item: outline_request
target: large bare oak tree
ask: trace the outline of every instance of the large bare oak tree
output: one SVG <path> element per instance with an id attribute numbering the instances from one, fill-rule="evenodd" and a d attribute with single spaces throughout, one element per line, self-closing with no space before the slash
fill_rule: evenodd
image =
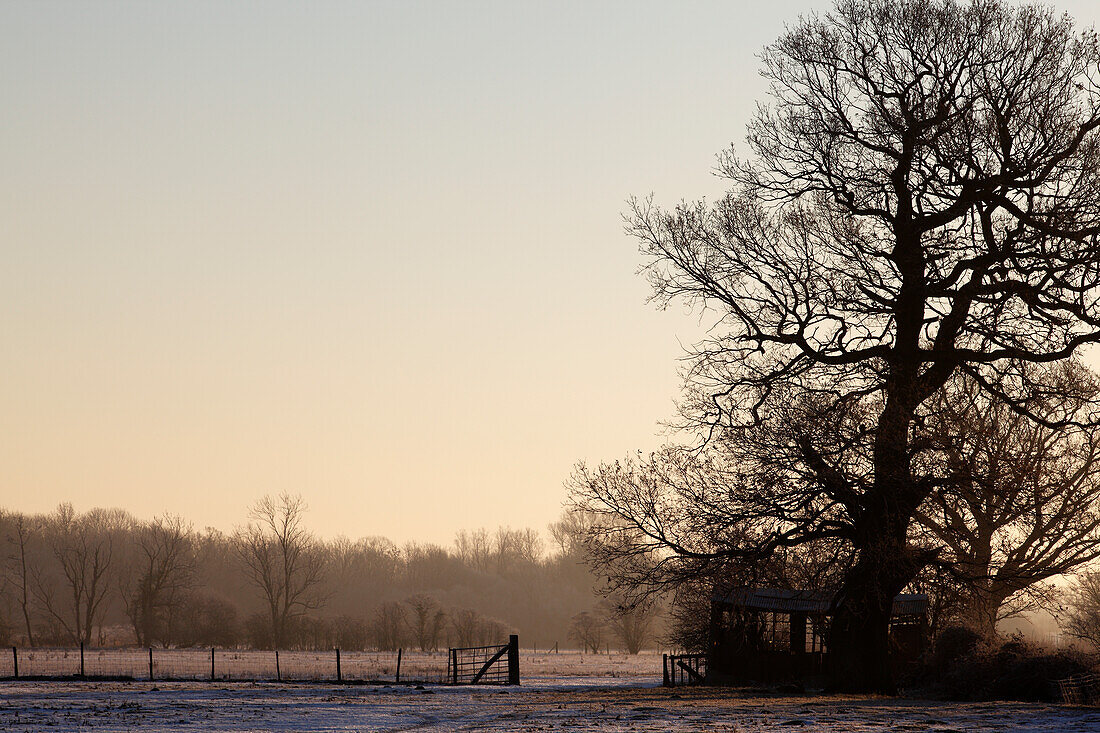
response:
<path id="1" fill-rule="evenodd" d="M 732 184 L 730 193 L 714 204 L 690 203 L 665 211 L 644 200 L 634 204 L 627 228 L 641 243 L 658 302 L 687 301 L 714 316 L 713 334 L 692 356 L 684 414 L 689 424 L 733 441 L 783 417 L 790 404 L 845 405 L 844 414 L 865 413 L 866 421 L 852 425 L 853 446 L 812 426 L 776 447 L 777 477 L 796 464 L 814 488 L 801 502 L 763 502 L 774 509 L 722 552 L 751 559 L 774 548 L 835 539 L 854 548 L 830 629 L 834 688 L 891 691 L 887 631 L 892 599 L 932 557 L 910 540 L 915 517 L 936 483 L 914 466 L 913 428 L 921 409 L 958 372 L 1029 418 L 1027 373 L 1013 365 L 1062 360 L 1100 338 L 1100 245 L 1100 51 L 1093 31 L 1077 32 L 1071 20 L 1044 7 L 1011 5 L 995 0 L 838 0 L 831 13 L 803 17 L 762 53 L 762 75 L 771 82 L 770 97 L 749 124 L 746 155 L 722 155 L 720 169 Z"/>

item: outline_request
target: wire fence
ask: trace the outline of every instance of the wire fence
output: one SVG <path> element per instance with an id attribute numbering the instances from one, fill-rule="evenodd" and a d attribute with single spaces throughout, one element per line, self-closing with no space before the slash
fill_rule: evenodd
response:
<path id="1" fill-rule="evenodd" d="M 1092 674 L 1080 674 L 1057 682 L 1063 702 L 1070 704 L 1100 705 L 1100 675 Z"/>
<path id="2" fill-rule="evenodd" d="M 120 679 L 233 681 L 240 680 L 447 683 L 449 652 L 420 653 L 403 657 L 403 652 L 380 652 L 333 650 L 311 651 L 208 649 L 110 648 L 12 648 L 6 652 L 0 651 L 0 678 L 15 679 L 108 678 Z"/>

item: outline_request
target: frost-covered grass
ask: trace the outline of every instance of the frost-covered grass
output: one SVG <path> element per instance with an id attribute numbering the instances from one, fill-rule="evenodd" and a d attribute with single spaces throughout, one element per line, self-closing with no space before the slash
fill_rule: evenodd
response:
<path id="1" fill-rule="evenodd" d="M 214 653 L 214 676 L 219 681 L 289 680 L 336 681 L 336 651 L 280 651 L 277 670 L 274 651 L 217 649 Z M 652 652 L 633 655 L 620 653 L 593 655 L 570 651 L 559 653 L 537 653 L 521 650 L 521 673 L 524 678 L 659 678 L 661 665 L 660 656 Z M 87 649 L 84 656 L 85 674 L 90 677 L 128 677 L 138 680 L 150 679 L 149 650 L 137 648 Z M 210 649 L 153 649 L 153 678 L 159 680 L 209 680 L 211 673 Z M 18 651 L 20 677 L 71 677 L 80 673 L 80 649 L 49 648 Z M 347 681 L 393 681 L 397 673 L 397 652 L 373 652 L 343 651 L 341 655 L 341 677 Z M 447 669 L 447 651 L 427 653 L 405 651 L 401 661 L 401 681 L 443 682 Z M 9 650 L 0 650 L 0 677 L 11 677 L 14 672 L 13 658 Z"/>
<path id="2" fill-rule="evenodd" d="M 930 733 L 1014 731 L 1100 731 L 1100 710 L 1041 704 L 1007 703 L 968 704 L 874 697 L 836 696 L 784 696 L 729 689 L 659 687 L 660 656 L 656 654 L 628 655 L 535 654 L 521 651 L 522 684 L 519 688 L 422 686 L 383 684 L 352 685 L 224 681 L 132 682 L 0 682 L 0 731 L 144 730 L 159 733 L 170 731 L 601 731 L 612 733 L 671 731 L 759 733 L 776 730 L 867 732 L 874 731 L 926 731 Z M 445 663 L 445 655 L 409 655 L 411 666 Z"/>
<path id="3" fill-rule="evenodd" d="M 1036 704 L 1002 703 L 964 704 L 870 697 L 782 697 L 715 689 L 674 689 L 626 686 L 616 679 L 602 685 L 554 686 L 544 679 L 543 684 L 516 688 L 469 688 L 256 683 L 171 683 L 7 682 L 0 686 L 0 729 L 7 731 L 75 730 L 212 731 L 614 731 L 719 731 L 749 733 L 790 729 L 809 731 L 927 731 L 931 733 L 1013 731 L 1100 731 L 1100 710 Z"/>

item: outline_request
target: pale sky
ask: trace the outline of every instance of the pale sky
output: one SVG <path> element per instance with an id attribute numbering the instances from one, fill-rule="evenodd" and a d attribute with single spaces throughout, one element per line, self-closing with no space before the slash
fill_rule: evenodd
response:
<path id="1" fill-rule="evenodd" d="M 661 313 L 649 304 L 636 244 L 621 232 L 626 198 L 654 193 L 659 203 L 713 196 L 723 188 L 712 172 L 717 152 L 743 138 L 745 123 L 764 91 L 755 54 L 800 13 L 830 6 L 819 0 L 755 2 L 215 2 L 28 2 L 0 5 L 0 507 L 40 513 L 68 500 L 79 510 L 116 505 L 144 518 L 168 512 L 228 531 L 246 519 L 248 505 L 264 493 L 300 492 L 310 505 L 309 525 L 320 534 L 450 543 L 456 530 L 505 525 L 542 529 L 561 512 L 564 482 L 576 460 L 605 461 L 661 444 L 679 386 L 677 359 L 699 332 L 698 319 L 680 309 Z M 1059 3 L 1087 26 L 1100 21 L 1100 9 L 1089 2 Z"/>

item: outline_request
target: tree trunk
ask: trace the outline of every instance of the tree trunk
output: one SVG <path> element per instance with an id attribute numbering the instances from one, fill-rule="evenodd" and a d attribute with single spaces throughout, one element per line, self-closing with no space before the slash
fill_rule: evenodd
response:
<path id="1" fill-rule="evenodd" d="M 996 627 L 1000 608 L 1005 600 L 980 587 L 974 590 L 962 610 L 962 618 L 968 626 L 987 640 L 991 640 L 997 637 Z"/>
<path id="2" fill-rule="evenodd" d="M 908 435 L 916 406 L 919 402 L 917 359 L 906 358 L 894 366 L 886 388 L 887 400 L 878 421 L 874 446 L 874 484 L 863 498 L 859 512 L 854 519 L 856 562 L 845 578 L 833 618 L 829 638 L 829 653 L 831 660 L 830 689 L 834 691 L 896 694 L 889 656 L 889 626 L 895 597 L 915 576 L 922 564 L 907 543 L 909 523 L 928 489 L 917 486 L 912 475 Z M 909 337 L 898 339 L 914 350 L 919 332 L 921 309 L 915 300 L 903 308 L 899 305 L 899 331 L 907 332 Z M 923 280 L 923 262 L 908 262 L 911 272 L 906 279 Z M 898 251 L 918 252 L 919 248 L 900 246 L 905 238 L 900 235 Z"/>
<path id="3" fill-rule="evenodd" d="M 868 692 L 891 695 L 897 693 L 889 658 L 889 625 L 895 596 L 907 582 L 899 579 L 897 558 L 905 555 L 905 545 L 894 548 L 900 553 L 892 557 L 884 552 L 888 543 L 882 542 L 876 550 L 864 554 L 845 581 L 829 632 L 830 681 L 829 690 L 833 692 Z"/>

